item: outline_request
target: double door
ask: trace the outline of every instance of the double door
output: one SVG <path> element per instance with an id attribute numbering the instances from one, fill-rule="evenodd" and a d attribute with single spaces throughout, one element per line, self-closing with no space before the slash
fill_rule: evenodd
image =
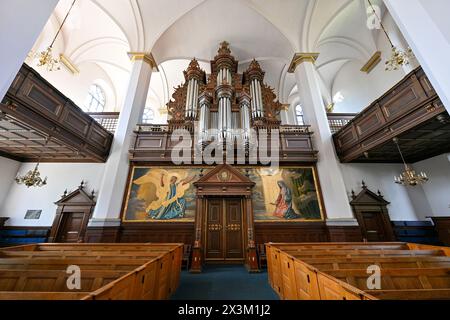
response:
<path id="1" fill-rule="evenodd" d="M 229 262 L 231 263 L 244 261 L 243 234 L 243 220 L 242 199 L 238 198 L 210 198 L 207 202 L 207 207 L 205 235 L 205 258 L 206 262 Z"/>

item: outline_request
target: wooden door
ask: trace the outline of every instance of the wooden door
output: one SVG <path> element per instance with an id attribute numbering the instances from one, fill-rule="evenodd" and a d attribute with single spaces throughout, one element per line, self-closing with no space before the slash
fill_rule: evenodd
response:
<path id="1" fill-rule="evenodd" d="M 382 217 L 382 213 L 374 211 L 361 211 L 361 215 L 363 226 L 363 236 L 367 241 L 372 242 L 379 242 L 388 241 L 387 236 L 384 224 Z"/>
<path id="2" fill-rule="evenodd" d="M 206 234 L 206 258 L 209 259 L 221 260 L 225 258 L 224 252 L 223 231 L 223 201 L 220 199 L 210 199 L 208 202 L 207 223 Z"/>
<path id="3" fill-rule="evenodd" d="M 242 206 L 241 199 L 226 199 L 213 198 L 208 200 L 206 220 L 206 238 L 205 236 L 206 248 L 205 257 L 207 261 L 215 261 L 219 262 L 224 261 L 242 260 L 244 257 L 242 227 Z"/>
<path id="4" fill-rule="evenodd" d="M 61 224 L 61 228 L 58 233 L 57 241 L 63 243 L 75 243 L 79 242 L 81 234 L 83 230 L 83 224 L 85 215 L 84 211 L 79 213 L 64 213 L 63 220 Z"/>

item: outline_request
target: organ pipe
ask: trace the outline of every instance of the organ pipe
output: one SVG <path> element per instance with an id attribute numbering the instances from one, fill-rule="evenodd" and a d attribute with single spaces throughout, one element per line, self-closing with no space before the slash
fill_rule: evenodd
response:
<path id="1" fill-rule="evenodd" d="M 261 84 L 258 79 L 254 79 L 251 83 L 250 85 L 252 101 L 251 105 L 252 107 L 252 113 L 254 118 L 264 117 L 264 111 L 262 95 Z"/>
<path id="2" fill-rule="evenodd" d="M 190 79 L 188 83 L 187 97 L 186 102 L 186 117 L 195 119 L 197 115 L 198 101 L 198 94 L 199 88 L 197 79 Z"/>

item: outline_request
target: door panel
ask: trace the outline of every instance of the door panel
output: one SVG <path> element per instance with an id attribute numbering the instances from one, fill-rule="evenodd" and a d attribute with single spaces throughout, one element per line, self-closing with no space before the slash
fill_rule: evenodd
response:
<path id="1" fill-rule="evenodd" d="M 205 256 L 206 260 L 218 260 L 224 261 L 228 259 L 244 259 L 242 228 L 242 207 L 240 199 L 219 199 L 213 198 L 208 200 L 207 210 L 206 233 L 206 252 Z"/>
<path id="2" fill-rule="evenodd" d="M 385 233 L 384 226 L 380 212 L 368 211 L 362 212 L 362 216 L 365 232 L 366 239 L 370 242 L 377 242 L 386 241 L 386 237 Z"/>
<path id="3" fill-rule="evenodd" d="M 225 236 L 226 240 L 226 259 L 239 259 L 243 258 L 242 235 L 242 222 L 241 199 L 230 199 L 228 200 L 224 200 L 226 204 L 226 232 Z"/>
<path id="4" fill-rule="evenodd" d="M 79 240 L 80 234 L 82 230 L 82 226 L 84 217 L 84 213 L 65 213 L 64 216 L 64 220 L 62 224 L 62 228 L 59 233 L 60 235 L 58 242 L 67 243 L 77 243 Z"/>
<path id="5" fill-rule="evenodd" d="M 224 259 L 223 236 L 223 203 L 221 199 L 212 199 L 208 201 L 207 224 L 207 236 L 206 259 Z"/>

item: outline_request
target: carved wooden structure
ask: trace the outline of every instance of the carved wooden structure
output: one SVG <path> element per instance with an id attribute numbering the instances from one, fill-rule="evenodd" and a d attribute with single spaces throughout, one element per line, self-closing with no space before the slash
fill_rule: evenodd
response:
<path id="1" fill-rule="evenodd" d="M 175 130 L 183 130 L 190 135 L 193 141 L 192 148 L 192 158 L 213 143 L 226 145 L 229 150 L 235 151 L 239 148 L 246 150 L 246 162 L 253 155 L 258 153 L 258 139 L 261 148 L 272 150 L 270 132 L 279 131 L 279 149 L 280 163 L 313 163 L 317 161 L 317 154 L 313 146 L 309 126 L 281 126 L 279 116 L 282 106 L 276 99 L 275 91 L 263 82 L 265 74 L 256 60 L 252 61 L 248 69 L 242 74 L 238 74 L 238 63 L 232 55 L 227 42 L 223 42 L 220 47 L 217 55 L 211 63 L 212 73 L 207 76 L 194 58 L 184 73 L 186 82 L 176 88 L 172 100 L 167 104 L 169 116 L 168 125 L 138 125 L 135 131 L 135 138 L 130 150 L 130 159 L 134 162 L 152 162 L 171 163 L 171 151 L 180 142 L 169 139 Z M 264 132 L 270 133 L 265 137 Z"/>
<path id="2" fill-rule="evenodd" d="M 202 262 L 245 262 L 249 271 L 258 271 L 258 266 L 254 234 L 254 221 L 252 203 L 252 189 L 256 184 L 238 170 L 228 165 L 220 165 L 201 178 L 194 184 L 197 189 L 197 197 L 195 230 L 195 238 L 191 268 L 191 272 L 200 272 Z"/>
<path id="3" fill-rule="evenodd" d="M 4 155 L 22 161 L 27 161 L 56 162 L 60 161 L 83 162 L 105 162 L 109 154 L 113 136 L 96 121 L 85 113 L 70 100 L 61 93 L 31 68 L 24 64 L 20 70 L 14 81 L 0 105 L 0 125 L 2 129 L 2 135 L 5 139 L 0 144 L 0 152 Z M 49 139 L 48 143 L 44 142 Z"/>
<path id="4" fill-rule="evenodd" d="M 5 217 L 0 217 L 0 230 L 3 228 L 6 222 L 9 218 Z"/>
<path id="5" fill-rule="evenodd" d="M 392 142 L 393 137 L 399 137 L 400 145 L 407 161 L 415 162 L 450 151 L 450 119 L 440 99 L 423 70 L 419 67 L 412 72 L 385 94 L 356 116 L 344 127 L 334 135 L 334 141 L 339 158 L 343 162 L 402 162 L 396 146 Z"/>
<path id="6" fill-rule="evenodd" d="M 392 226 L 387 207 L 390 203 L 384 199 L 380 192 L 376 194 L 368 189 L 363 181 L 362 190 L 357 196 L 353 191 L 351 205 L 359 225 L 364 239 L 370 242 L 395 241 L 395 237 Z"/>
<path id="7" fill-rule="evenodd" d="M 433 222 L 440 241 L 446 246 L 450 246 L 450 217 L 443 216 L 441 217 L 428 217 L 431 218 Z"/>
<path id="8" fill-rule="evenodd" d="M 79 243 L 84 241 L 87 226 L 96 204 L 94 197 L 94 192 L 90 195 L 84 191 L 83 181 L 80 186 L 74 191 L 69 194 L 66 191 L 60 200 L 54 204 L 58 206 L 55 218 L 52 227 L 49 242 L 66 243 Z"/>

